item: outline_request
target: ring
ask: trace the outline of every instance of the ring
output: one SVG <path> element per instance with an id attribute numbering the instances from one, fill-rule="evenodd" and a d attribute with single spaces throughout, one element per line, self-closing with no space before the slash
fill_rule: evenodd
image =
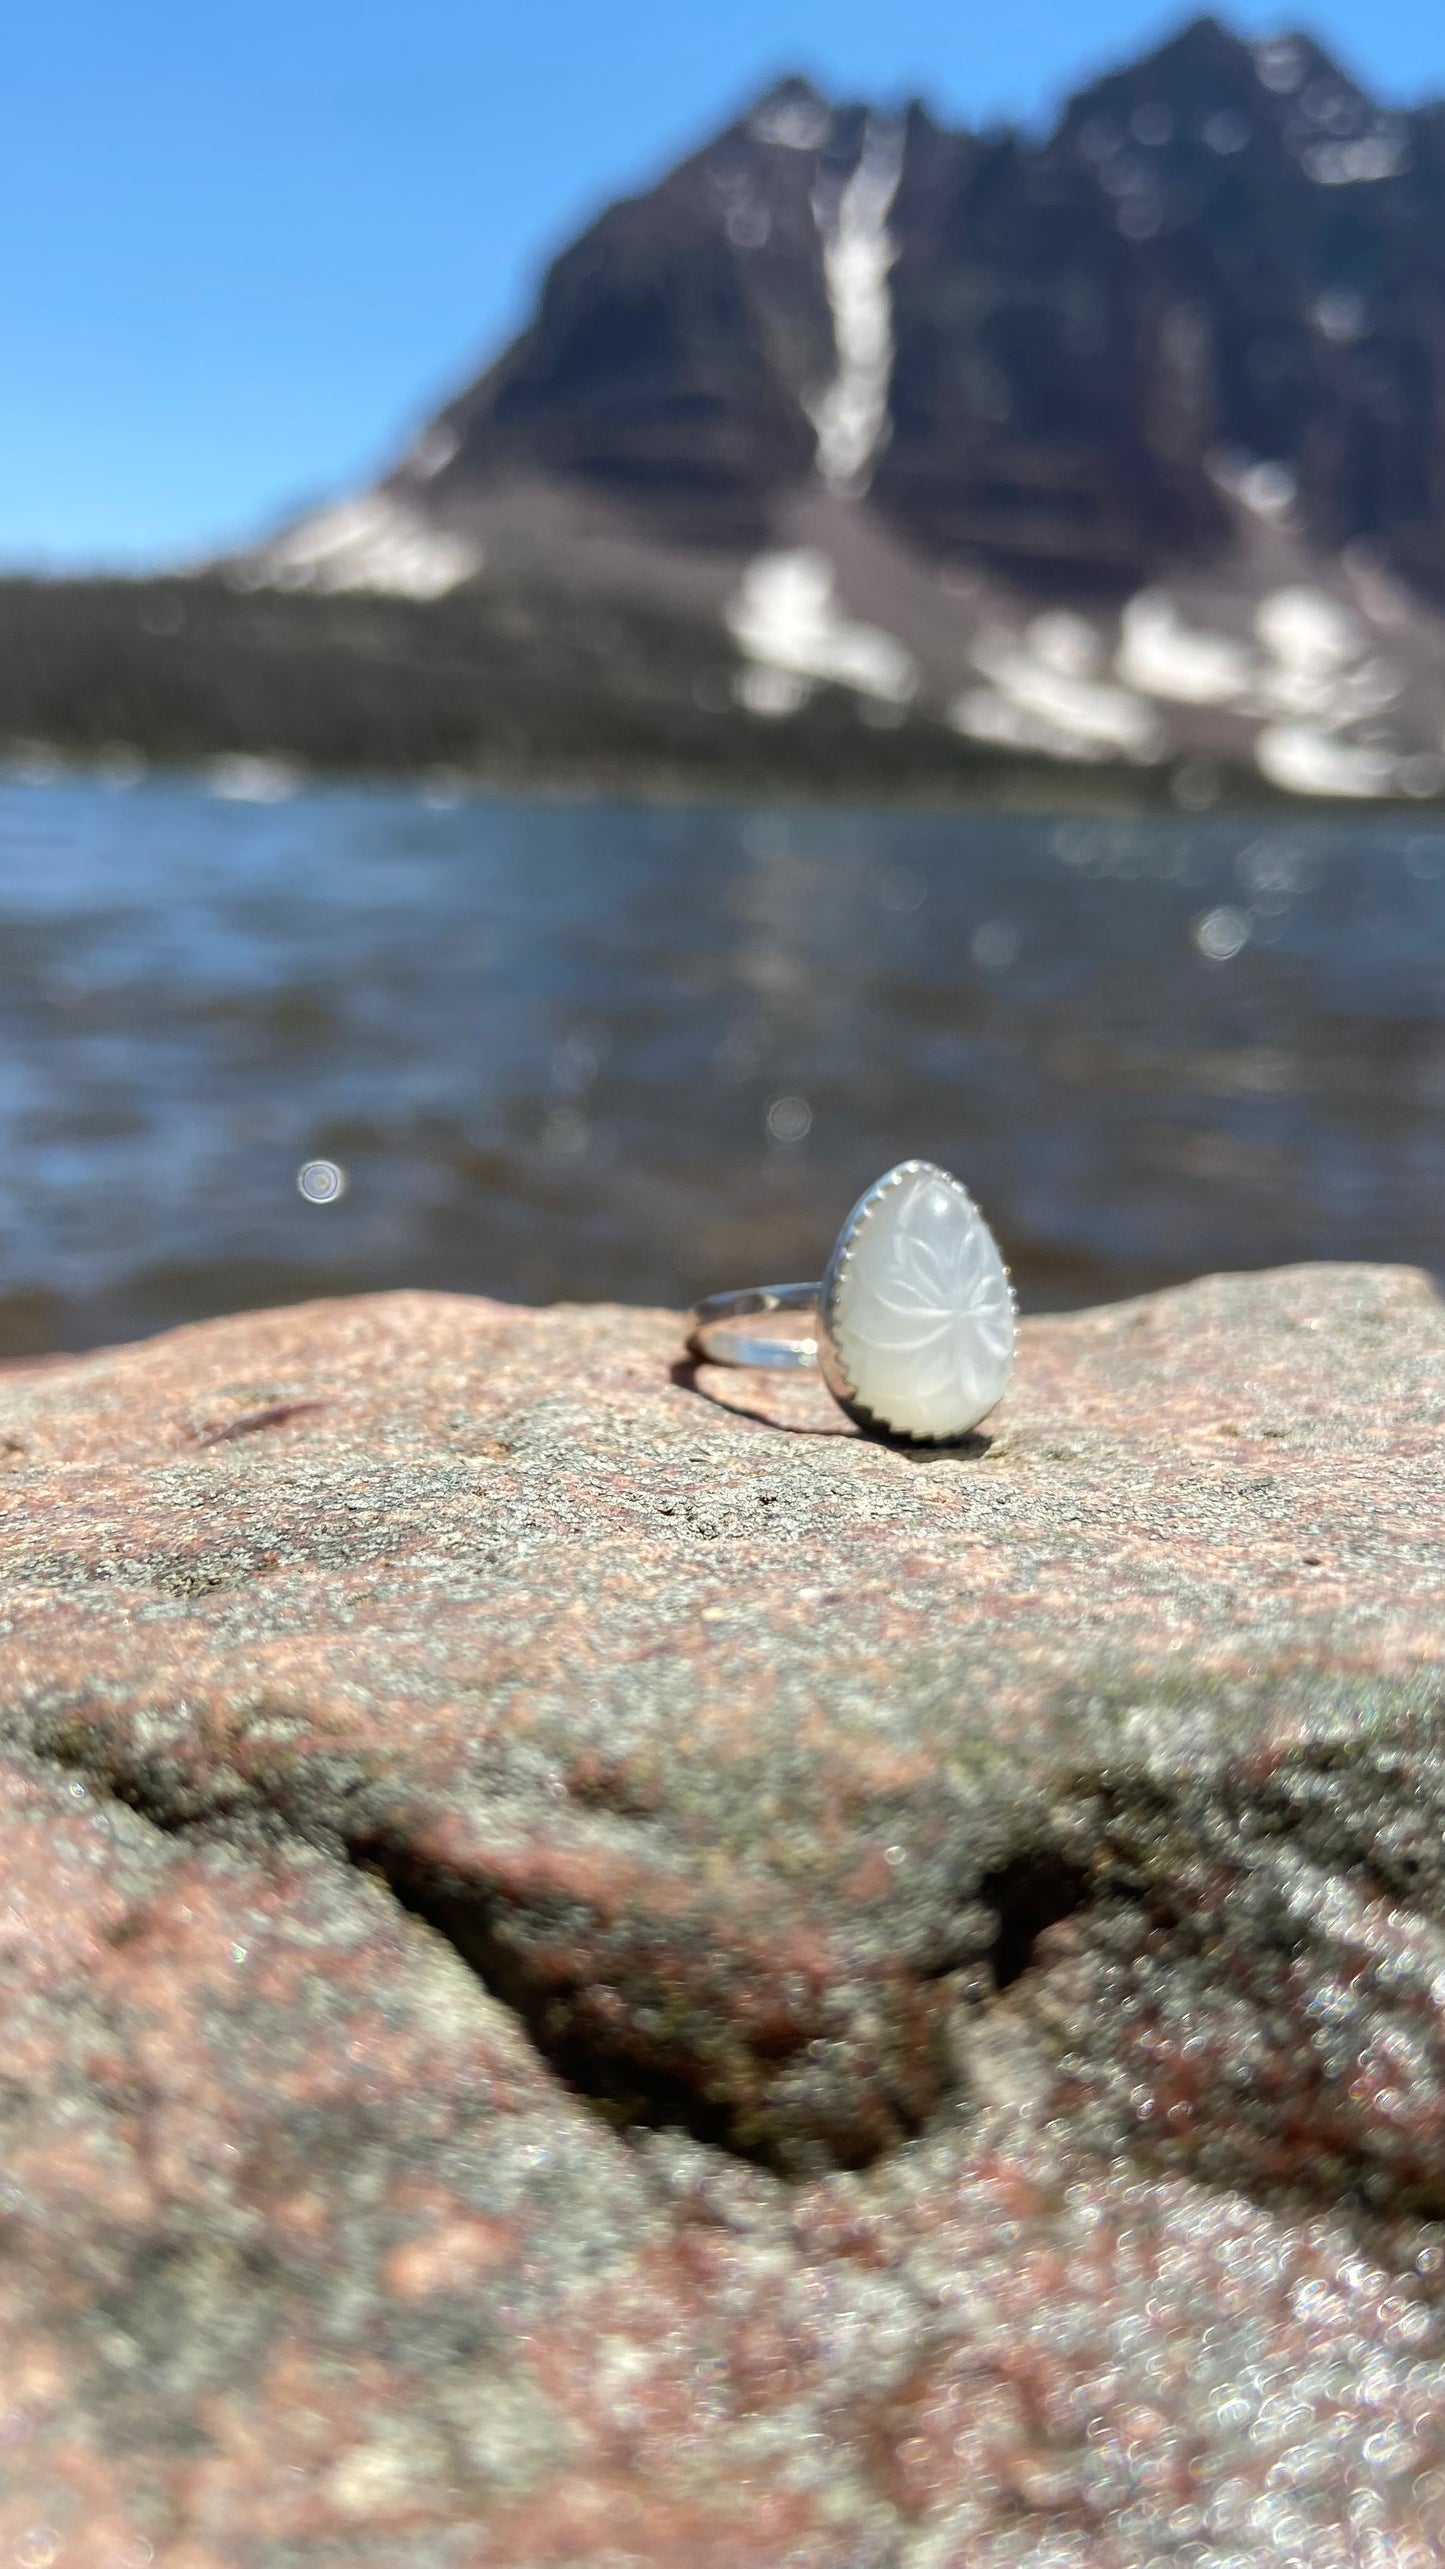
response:
<path id="1" fill-rule="evenodd" d="M 965 1187 L 947 1170 L 916 1158 L 899 1164 L 866 1191 L 843 1224 L 821 1281 L 746 1288 L 708 1296 L 688 1314 L 687 1345 L 693 1357 L 723 1365 L 780 1369 L 816 1368 L 843 1409 L 858 1423 L 919 1444 L 953 1441 L 976 1427 L 1001 1399 L 1013 1368 L 1016 1304 L 1010 1277 L 992 1233 Z M 786 1323 L 779 1330 L 755 1326 L 776 1316 Z M 787 1328 L 786 1315 L 803 1315 L 806 1326 Z"/>

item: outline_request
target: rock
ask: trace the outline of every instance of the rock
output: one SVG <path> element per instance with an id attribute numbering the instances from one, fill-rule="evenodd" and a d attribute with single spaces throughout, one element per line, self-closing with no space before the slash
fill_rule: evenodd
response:
<path id="1" fill-rule="evenodd" d="M 702 2569 L 1135 2569 L 1280 2561 L 1427 2569 L 1445 2508 L 1445 1776 L 1440 1750 L 1445 1316 L 1425 1279 L 1399 1270 L 1324 1268 L 1231 1279 L 1023 1328 L 1014 1388 L 985 1433 L 952 1452 L 904 1452 L 861 1438 L 815 1382 L 691 1371 L 667 1315 L 400 1294 L 225 1320 L 0 1385 L 0 1939 L 0 2560 L 91 2569 L 529 2569 L 684 2562 Z"/>

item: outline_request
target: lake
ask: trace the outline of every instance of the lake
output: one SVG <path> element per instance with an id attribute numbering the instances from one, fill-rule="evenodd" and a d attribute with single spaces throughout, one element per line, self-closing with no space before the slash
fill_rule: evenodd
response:
<path id="1" fill-rule="evenodd" d="M 710 1287 L 817 1273 L 855 1195 L 900 1156 L 932 1156 L 964 1176 L 1001 1234 L 1027 1309 L 1115 1298 L 1210 1268 L 1316 1258 L 1402 1258 L 1445 1271 L 1445 830 L 1426 816 L 1060 820 L 951 814 L 637 809 L 317 788 L 274 802 L 226 800 L 180 781 L 115 788 L 61 781 L 0 786 L 0 1354 L 92 1345 L 248 1304 L 409 1283 L 541 1301 L 563 1296 L 681 1304 Z"/>

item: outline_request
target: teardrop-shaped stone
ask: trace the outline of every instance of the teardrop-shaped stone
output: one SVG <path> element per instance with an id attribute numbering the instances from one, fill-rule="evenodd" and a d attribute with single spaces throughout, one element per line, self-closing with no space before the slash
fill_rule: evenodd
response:
<path id="1" fill-rule="evenodd" d="M 927 1162 L 903 1162 L 863 1196 L 840 1235 L 823 1287 L 822 1306 L 831 1340 L 827 1370 L 833 1390 L 849 1405 L 892 1432 L 928 1441 L 954 1438 L 973 1428 L 999 1402 L 1010 1376 L 1014 1350 L 1014 1299 L 997 1243 L 964 1186 L 947 1172 Z"/>

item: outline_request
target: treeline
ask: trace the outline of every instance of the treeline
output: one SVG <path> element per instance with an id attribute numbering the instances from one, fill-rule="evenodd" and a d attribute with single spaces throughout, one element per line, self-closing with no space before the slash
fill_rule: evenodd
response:
<path id="1" fill-rule="evenodd" d="M 196 579 L 0 581 L 0 735 L 41 740 L 83 755 L 122 741 L 154 761 L 188 762 L 224 753 L 274 754 L 322 769 L 402 770 L 652 745 L 660 726 L 681 751 L 708 726 L 691 688 L 709 672 L 707 639 L 568 601 L 524 600 L 477 588 L 427 605 L 397 599 L 239 591 L 215 576 Z"/>
<path id="2" fill-rule="evenodd" d="M 686 790 L 928 797 L 1071 806 L 1168 802 L 1169 774 L 1042 766 L 963 741 L 938 720 L 915 714 L 893 728 L 870 727 L 848 695 L 828 687 L 786 721 L 762 721 L 735 704 L 736 661 L 722 632 L 617 600 L 474 585 L 434 602 L 241 590 L 214 576 L 153 579 L 0 579 L 0 758 L 40 747 L 80 761 L 108 759 L 121 748 L 157 765 L 192 766 L 229 753 L 279 758 L 319 772 L 417 773 L 446 768 L 497 780 L 676 786 Z"/>
<path id="3" fill-rule="evenodd" d="M 69 755 L 102 757 L 122 743 L 153 762 L 188 764 L 231 752 L 277 756 L 318 770 L 584 772 L 653 763 L 687 770 L 768 769 L 830 777 L 860 727 L 843 700 L 823 698 L 784 727 L 762 725 L 733 705 L 734 664 L 723 636 L 655 613 L 600 601 L 472 587 L 436 602 L 235 590 L 219 577 L 153 580 L 0 580 L 0 741 L 45 743 Z M 919 743 L 863 734 L 852 762 L 872 772 L 915 765 Z M 931 761 L 961 772 L 977 762 L 940 728 Z"/>

